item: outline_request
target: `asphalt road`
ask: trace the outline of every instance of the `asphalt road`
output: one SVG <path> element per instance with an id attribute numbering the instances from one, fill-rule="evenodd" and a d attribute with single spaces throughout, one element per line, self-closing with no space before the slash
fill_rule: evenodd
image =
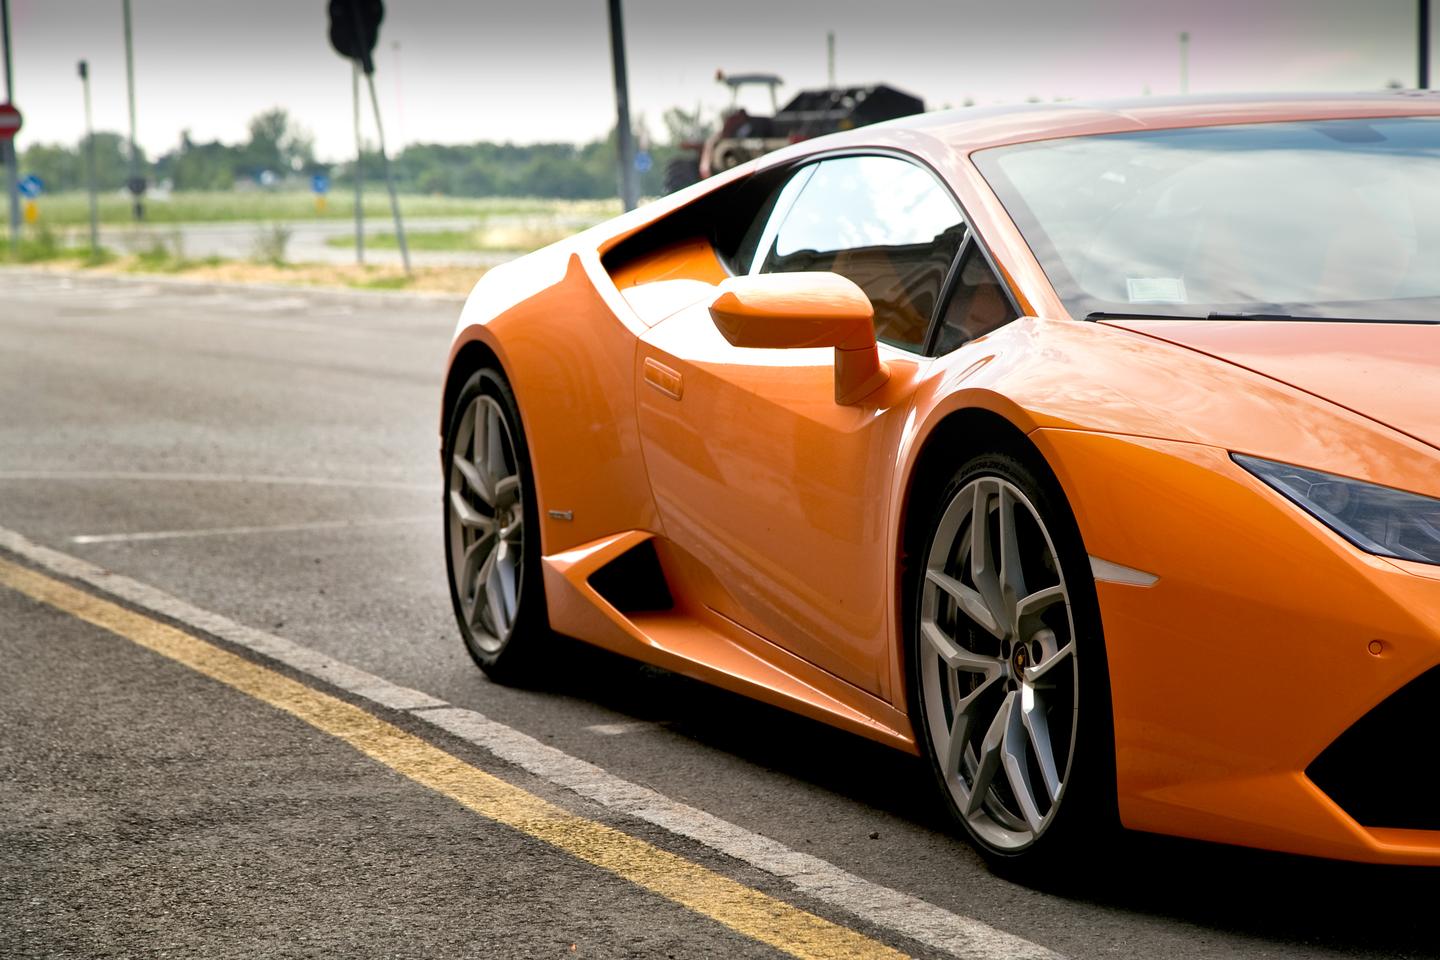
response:
<path id="1" fill-rule="evenodd" d="M 657 891 L 543 838 L 539 821 L 481 812 L 414 771 L 400 753 L 372 752 L 266 697 L 298 679 L 306 697 L 335 698 L 410 745 L 432 745 L 482 783 L 499 782 L 564 811 L 581 835 L 602 828 L 636 840 L 660 880 L 683 868 L 765 895 L 765 902 L 912 956 L 964 955 L 916 935 L 905 914 L 867 907 L 706 838 L 711 816 L 765 849 L 816 857 L 866 890 L 915 897 L 951 926 L 978 920 L 971 956 L 994 957 L 1031 945 L 1071 957 L 1440 956 L 1439 881 L 1432 872 L 1336 865 L 1154 838 L 1127 837 L 1105 862 L 1077 863 L 1070 877 L 1025 887 L 994 876 L 950 829 L 919 761 L 801 719 L 576 645 L 557 644 L 549 678 L 532 690 L 490 684 L 465 656 L 448 607 L 441 552 L 436 430 L 439 377 L 459 301 L 400 296 L 260 290 L 0 271 L 0 541 L 38 545 L 0 554 L 0 583 L 35 570 L 138 622 L 132 630 L 100 626 L 34 589 L 0 588 L 0 957 L 249 956 L 442 957 L 759 957 L 801 952 L 783 924 L 769 945 L 716 918 L 707 898 Z M 250 636 L 288 641 L 418 693 L 408 706 L 350 684 L 317 680 L 296 656 L 280 665 L 245 648 Z M 267 677 L 247 692 L 137 640 L 169 631 L 240 657 Z M 500 748 L 438 721 L 437 701 L 495 720 Z M 619 782 L 654 790 L 671 824 L 601 796 Z M 605 775 L 588 795 L 565 780 L 569 756 L 592 764 Z M 46 547 L 137 582 L 107 602 L 107 574 L 43 553 Z M 163 592 L 205 613 L 145 605 Z M 535 740 L 534 763 L 506 749 Z"/>

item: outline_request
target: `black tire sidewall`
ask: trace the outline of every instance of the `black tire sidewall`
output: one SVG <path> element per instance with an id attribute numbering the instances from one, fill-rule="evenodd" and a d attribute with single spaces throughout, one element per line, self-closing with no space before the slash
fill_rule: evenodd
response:
<path id="1" fill-rule="evenodd" d="M 912 571 L 907 599 L 906 635 L 911 717 L 915 734 L 948 809 L 976 849 L 1000 872 L 1031 880 L 1034 870 L 1051 865 L 1058 857 L 1086 851 L 1116 828 L 1114 742 L 1108 667 L 1094 579 L 1077 524 L 1059 483 L 1039 456 L 1013 450 L 976 455 L 955 470 L 934 503 L 920 505 L 926 525 L 913 541 L 919 552 L 911 556 Z M 1033 503 L 1054 544 L 1069 597 L 1076 642 L 1076 663 L 1080 676 L 1076 741 L 1067 782 L 1056 817 L 1035 842 L 1020 850 L 1001 850 L 977 835 L 957 808 L 939 764 L 924 711 L 919 626 L 923 572 L 941 516 L 956 494 L 966 485 L 983 476 L 995 476 L 1014 484 Z"/>
<path id="2" fill-rule="evenodd" d="M 513 391 L 503 373 L 492 367 L 485 367 L 473 374 L 459 392 L 449 414 L 442 457 L 443 487 L 442 501 L 444 550 L 452 608 L 467 650 L 476 663 L 492 678 L 504 682 L 518 682 L 524 678 L 548 632 L 548 616 L 545 603 L 538 508 L 527 442 Z M 515 625 L 509 638 L 494 652 L 485 651 L 477 643 L 465 618 L 454 568 L 450 499 L 452 470 L 450 465 L 460 425 L 469 406 L 480 396 L 487 396 L 499 403 L 512 439 L 521 479 L 525 533 Z"/>

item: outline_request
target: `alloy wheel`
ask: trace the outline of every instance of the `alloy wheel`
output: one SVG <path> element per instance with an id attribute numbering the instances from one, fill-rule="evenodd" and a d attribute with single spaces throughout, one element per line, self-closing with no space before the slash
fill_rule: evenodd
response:
<path id="1" fill-rule="evenodd" d="M 514 440 L 502 408 L 495 398 L 483 393 L 476 396 L 465 411 L 456 433 L 451 456 L 448 494 L 452 575 L 462 615 L 476 645 L 486 653 L 495 654 L 506 644 L 514 630 L 522 585 L 524 540 L 524 500 Z"/>
<path id="2" fill-rule="evenodd" d="M 1034 505 L 1019 488 L 1000 476 L 981 476 L 963 485 L 946 506 L 927 553 L 920 602 L 919 647 L 922 714 L 941 774 L 960 816 L 978 839 L 999 852 L 1017 853 L 1036 843 L 1055 819 L 1068 781 L 1076 738 L 1079 683 L 1070 600 L 1052 538 Z"/>

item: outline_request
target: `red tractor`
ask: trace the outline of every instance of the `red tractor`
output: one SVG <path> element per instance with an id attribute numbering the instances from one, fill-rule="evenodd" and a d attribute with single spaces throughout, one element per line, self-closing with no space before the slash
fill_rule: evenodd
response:
<path id="1" fill-rule="evenodd" d="M 717 71 L 717 80 L 731 88 L 731 100 L 720 129 L 705 140 L 681 143 L 691 154 L 677 157 L 666 166 L 665 185 L 668 193 L 784 146 L 821 135 L 924 112 L 923 100 L 886 85 L 819 89 L 800 92 L 782 108 L 778 107 L 777 90 L 784 82 L 774 74 L 727 75 Z M 749 86 L 768 87 L 773 116 L 753 115 L 738 105 L 740 89 Z"/>

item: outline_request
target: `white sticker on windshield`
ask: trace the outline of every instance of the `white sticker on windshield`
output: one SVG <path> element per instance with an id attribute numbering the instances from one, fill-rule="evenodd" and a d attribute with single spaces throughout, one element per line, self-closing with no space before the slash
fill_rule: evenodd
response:
<path id="1" fill-rule="evenodd" d="M 1180 303 L 1186 300 L 1184 282 L 1182 278 L 1127 278 L 1128 295 L 1130 303 L 1144 303 L 1167 302 Z"/>

